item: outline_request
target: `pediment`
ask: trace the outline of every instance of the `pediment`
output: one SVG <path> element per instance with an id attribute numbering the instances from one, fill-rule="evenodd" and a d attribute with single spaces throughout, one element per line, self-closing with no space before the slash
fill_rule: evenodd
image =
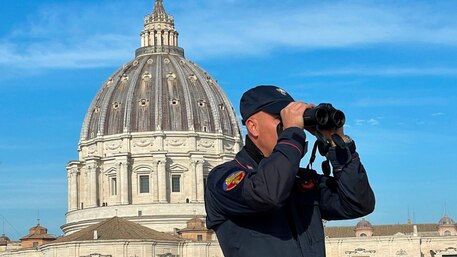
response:
<path id="1" fill-rule="evenodd" d="M 188 167 L 185 166 L 180 164 L 172 164 L 170 167 L 170 171 L 174 173 L 181 173 L 185 172 L 189 170 Z"/>

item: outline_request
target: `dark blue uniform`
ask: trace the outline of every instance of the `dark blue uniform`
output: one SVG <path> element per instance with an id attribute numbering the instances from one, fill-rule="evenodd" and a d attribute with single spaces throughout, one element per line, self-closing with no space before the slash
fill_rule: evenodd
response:
<path id="1" fill-rule="evenodd" d="M 207 215 L 207 227 L 215 230 L 225 257 L 325 257 L 325 249 L 322 219 L 331 220 L 357 218 L 373 212 L 375 202 L 374 195 L 369 184 L 365 170 L 360 161 L 354 145 L 343 149 L 330 149 L 327 155 L 332 164 L 334 172 L 333 178 L 305 171 L 298 166 L 306 151 L 305 132 L 298 128 L 288 128 L 282 132 L 271 155 L 266 158 L 257 158 L 248 144 L 237 154 L 234 160 L 223 164 L 212 170 L 208 178 L 205 200 Z M 307 180 L 314 183 L 303 183 Z"/>

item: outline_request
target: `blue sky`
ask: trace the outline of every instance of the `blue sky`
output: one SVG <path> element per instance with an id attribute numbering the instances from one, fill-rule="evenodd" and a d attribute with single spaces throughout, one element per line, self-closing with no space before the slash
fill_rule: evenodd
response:
<path id="1" fill-rule="evenodd" d="M 284 88 L 296 98 L 311 103 L 330 102 L 345 112 L 347 117 L 346 132 L 355 140 L 377 197 L 376 211 L 367 217 L 374 224 L 405 223 L 409 214 L 415 223 L 436 223 L 445 213 L 457 220 L 457 171 L 455 167 L 457 138 L 457 21 L 455 17 L 456 1 L 374 1 L 230 0 L 163 0 L 167 12 L 175 17 L 175 23 L 180 35 L 180 46 L 185 49 L 186 58 L 197 63 L 217 80 L 237 109 L 240 96 L 249 87 L 260 84 L 275 84 Z M 0 221 L 4 220 L 0 231 L 15 239 L 25 235 L 38 217 L 53 235 L 61 235 L 60 225 L 64 224 L 67 200 L 67 181 L 65 167 L 68 161 L 78 159 L 77 148 L 82 121 L 92 99 L 104 81 L 119 67 L 134 58 L 134 50 L 140 46 L 139 33 L 142 29 L 144 16 L 152 11 L 153 0 L 78 0 L 20 0 L 2 2 L 0 21 L 0 159 Z M 357 221 L 347 221 L 329 225 L 354 225 Z"/>

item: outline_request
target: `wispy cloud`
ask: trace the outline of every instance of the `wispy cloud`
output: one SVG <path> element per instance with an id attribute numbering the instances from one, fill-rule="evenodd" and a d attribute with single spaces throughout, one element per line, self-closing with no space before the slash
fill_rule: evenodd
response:
<path id="1" fill-rule="evenodd" d="M 457 76 L 457 68 L 436 67 L 424 68 L 416 68 L 412 67 L 408 68 L 400 67 L 391 67 L 369 68 L 353 67 L 351 68 L 340 68 L 321 70 L 312 70 L 304 71 L 300 74 L 303 76 L 313 77 L 324 76 L 345 76 L 349 75 L 364 76 L 389 76 L 393 77 L 398 76 Z"/>
<path id="2" fill-rule="evenodd" d="M 407 107 L 422 106 L 426 105 L 429 106 L 438 106 L 449 103 L 449 99 L 442 97 L 433 97 L 380 97 L 364 98 L 358 99 L 354 101 L 354 106 L 361 107 L 404 107 L 409 106 Z"/>
<path id="3" fill-rule="evenodd" d="M 172 7 L 166 9 L 175 16 L 177 29 L 181 32 L 181 45 L 188 49 L 193 49 L 192 54 L 196 59 L 224 56 L 248 56 L 264 54 L 283 47 L 307 50 L 327 48 L 340 48 L 387 43 L 397 43 L 404 44 L 421 43 L 457 46 L 457 22 L 451 14 L 444 11 L 454 9 L 445 5 L 456 5 L 451 3 L 414 3 L 414 8 L 399 4 L 391 5 L 356 1 L 336 2 L 327 2 L 287 1 L 287 5 L 268 0 L 262 1 L 210 0 L 186 1 L 178 3 L 165 3 Z M 43 6 L 24 23 L 14 25 L 10 34 L 0 39 L 0 66 L 9 67 L 32 68 L 77 68 L 115 66 L 134 57 L 132 50 L 139 47 L 139 33 L 142 28 L 142 17 L 153 8 L 151 3 L 135 3 L 131 1 L 102 1 L 95 3 L 87 3 L 51 5 Z M 374 75 L 429 74 L 439 74 L 456 75 L 456 69 L 439 68 L 419 69 L 414 68 L 369 70 L 361 71 L 345 69 L 323 72 L 308 72 L 308 76 L 319 76 L 327 74 L 350 74 L 355 72 Z"/>
<path id="4" fill-rule="evenodd" d="M 355 120 L 355 125 L 360 126 L 366 125 L 370 125 L 373 126 L 378 125 L 380 124 L 379 119 L 371 118 L 369 119 L 359 119 Z"/>

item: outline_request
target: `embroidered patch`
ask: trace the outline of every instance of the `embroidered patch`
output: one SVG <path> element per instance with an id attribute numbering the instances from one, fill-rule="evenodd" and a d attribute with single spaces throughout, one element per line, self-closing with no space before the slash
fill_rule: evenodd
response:
<path id="1" fill-rule="evenodd" d="M 225 184 L 224 182 L 223 187 L 224 191 L 229 191 L 236 187 L 244 178 L 245 176 L 245 172 L 243 171 L 238 171 L 231 174 L 225 179 Z"/>
<path id="2" fill-rule="evenodd" d="M 281 94 L 285 96 L 287 95 L 287 93 L 284 89 L 278 88 L 275 89 Z"/>

